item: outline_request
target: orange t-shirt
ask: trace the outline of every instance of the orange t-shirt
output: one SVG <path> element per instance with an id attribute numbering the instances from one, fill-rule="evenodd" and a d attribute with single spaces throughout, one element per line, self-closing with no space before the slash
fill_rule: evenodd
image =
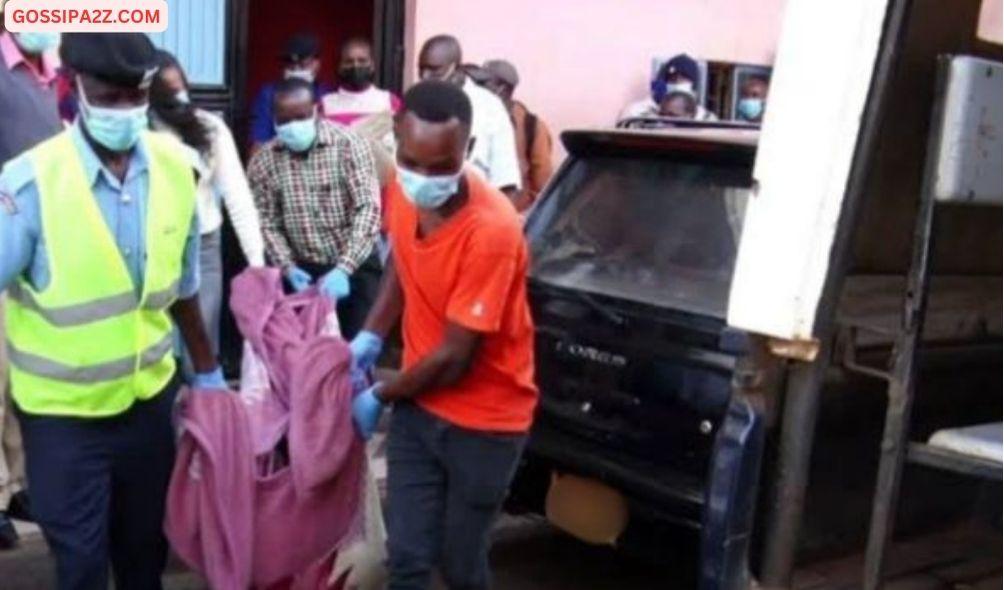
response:
<path id="1" fill-rule="evenodd" d="M 519 217 L 508 199 L 475 174 L 466 173 L 469 201 L 429 236 L 418 238 L 418 213 L 395 180 L 389 184 L 388 218 L 393 260 L 404 293 L 403 328 L 405 370 L 426 356 L 440 345 L 448 321 L 483 334 L 481 344 L 469 371 L 456 385 L 427 391 L 415 400 L 422 408 L 446 421 L 462 427 L 481 431 L 522 432 L 529 430 L 538 395 L 534 380 L 534 329 L 527 299 L 526 284 L 529 256 Z"/>

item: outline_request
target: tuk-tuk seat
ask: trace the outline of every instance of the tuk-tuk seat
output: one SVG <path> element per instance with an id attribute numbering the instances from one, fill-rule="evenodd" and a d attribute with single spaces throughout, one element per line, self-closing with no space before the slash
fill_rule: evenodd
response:
<path id="1" fill-rule="evenodd" d="M 1002 456 L 1004 456 L 1004 445 L 1001 440 L 1004 436 L 1004 423 L 997 422 L 956 428 L 950 428 L 937 431 L 930 437 L 927 444 L 919 443 L 912 443 L 909 450 L 909 461 L 939 469 L 1001 481 L 1002 477 Z"/>

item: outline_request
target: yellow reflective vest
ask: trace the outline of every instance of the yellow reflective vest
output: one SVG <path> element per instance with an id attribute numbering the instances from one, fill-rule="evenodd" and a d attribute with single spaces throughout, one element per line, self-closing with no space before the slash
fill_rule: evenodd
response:
<path id="1" fill-rule="evenodd" d="M 45 289 L 37 291 L 22 277 L 9 287 L 6 315 L 12 397 L 23 411 L 32 414 L 89 417 L 111 416 L 127 410 L 136 400 L 151 399 L 167 385 L 174 372 L 172 325 L 167 309 L 177 299 L 185 245 L 195 207 L 195 182 L 191 162 L 174 138 L 146 131 L 141 138 L 148 156 L 149 189 L 145 233 L 147 255 L 142 293 L 137 297 L 130 273 L 95 199 L 68 130 L 32 149 L 28 154 L 35 171 L 42 231 L 46 247 L 51 281 Z"/>

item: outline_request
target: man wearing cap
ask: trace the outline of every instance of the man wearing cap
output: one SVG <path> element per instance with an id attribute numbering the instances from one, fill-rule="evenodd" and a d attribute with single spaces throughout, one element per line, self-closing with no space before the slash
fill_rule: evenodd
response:
<path id="1" fill-rule="evenodd" d="M 437 35 L 427 40 L 420 51 L 418 67 L 420 79 L 445 81 L 461 88 L 470 100 L 473 111 L 473 117 L 467 161 L 483 174 L 492 186 L 502 191 L 513 200 L 517 197 L 522 186 L 514 132 L 508 113 L 498 97 L 468 78 L 462 67 L 462 51 L 459 41 L 451 35 Z"/>
<path id="2" fill-rule="evenodd" d="M 178 385 L 172 348 L 175 323 L 195 363 L 195 388 L 218 390 L 226 387 L 203 328 L 198 307 L 198 226 L 195 211 L 194 155 L 171 136 L 147 131 L 148 88 L 156 65 L 156 53 L 147 35 L 133 34 L 65 34 L 63 39 L 62 58 L 75 71 L 81 111 L 73 126 L 5 164 L 0 176 L 0 289 L 8 289 L 5 332 L 9 347 L 11 392 L 23 434 L 33 511 L 55 558 L 60 589 L 108 588 L 109 560 L 117 589 L 158 589 L 168 547 L 162 533 L 165 495 L 175 453 L 171 413 Z"/>
<path id="3" fill-rule="evenodd" d="M 3 15 L 5 0 L 0 0 L 0 131 L 0 165 L 43 140 L 56 134 L 62 127 L 59 116 L 55 86 L 59 60 L 56 53 L 60 38 L 59 33 L 11 33 L 4 30 Z M 24 462 L 20 432 L 11 407 L 6 375 L 7 369 L 5 341 L 0 337 L 0 550 L 10 549 L 16 544 L 18 536 L 10 518 L 30 518 L 27 496 L 24 490 Z M 0 210 L 12 206 L 0 194 Z M 3 304 L 0 298 L 0 331 L 3 330 Z"/>
<path id="4" fill-rule="evenodd" d="M 718 118 L 702 104 L 699 84 L 701 80 L 701 74 L 697 62 L 687 54 L 678 54 L 663 64 L 659 69 L 650 83 L 650 97 L 629 104 L 620 115 L 620 120 L 638 117 L 646 117 L 665 116 L 665 108 L 661 109 L 661 105 L 668 96 L 679 91 L 692 96 L 696 103 L 696 110 L 694 118 L 699 121 L 714 121 Z"/>
<path id="5" fill-rule="evenodd" d="M 488 60 L 480 69 L 471 72 L 472 78 L 483 77 L 484 85 L 501 99 L 509 111 L 515 132 L 516 145 L 522 178 L 523 187 L 515 203 L 517 210 L 522 211 L 531 206 L 553 173 L 551 133 L 547 125 L 522 102 L 514 99 L 514 92 L 519 83 L 519 75 L 514 65 L 505 60 Z"/>
<path id="6" fill-rule="evenodd" d="M 284 66 L 283 77 L 303 79 L 313 86 L 315 103 L 324 95 L 334 91 L 334 86 L 316 80 L 321 67 L 320 54 L 320 43 L 316 36 L 306 33 L 297 33 L 286 41 L 281 57 Z M 273 108 L 276 83 L 263 86 L 252 105 L 250 138 L 253 151 L 275 137 L 274 115 Z"/>

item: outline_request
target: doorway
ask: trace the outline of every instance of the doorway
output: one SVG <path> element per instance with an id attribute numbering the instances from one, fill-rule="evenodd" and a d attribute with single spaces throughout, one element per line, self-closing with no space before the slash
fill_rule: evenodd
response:
<path id="1" fill-rule="evenodd" d="M 220 111 L 229 113 L 231 126 L 240 146 L 246 146 L 250 106 L 263 85 L 280 79 L 283 69 L 280 56 L 285 40 L 296 32 L 308 32 L 317 36 L 321 44 L 321 69 L 318 80 L 332 85 L 336 82 L 337 56 L 341 43 L 350 37 L 359 36 L 372 40 L 377 61 L 378 85 L 396 92 L 400 91 L 403 79 L 405 0 L 283 0 L 276 2 L 269 0 L 228 0 L 229 16 L 233 24 L 228 51 L 229 83 L 219 93 Z M 232 374 L 239 368 L 241 340 L 231 315 L 227 311 L 223 317 L 221 359 Z M 229 280 L 245 264 L 229 221 L 224 228 L 225 301 L 229 299 Z"/>
<path id="2" fill-rule="evenodd" d="M 263 86 L 281 78 L 282 70 L 280 55 L 286 39 L 298 32 L 314 33 L 320 41 L 322 66 L 317 80 L 334 86 L 336 81 L 337 55 L 340 44 L 350 37 L 359 36 L 372 39 L 374 28 L 374 0 L 284 0 L 280 2 L 252 0 L 249 7 L 247 52 L 246 56 L 247 72 L 245 95 L 251 102 Z"/>

